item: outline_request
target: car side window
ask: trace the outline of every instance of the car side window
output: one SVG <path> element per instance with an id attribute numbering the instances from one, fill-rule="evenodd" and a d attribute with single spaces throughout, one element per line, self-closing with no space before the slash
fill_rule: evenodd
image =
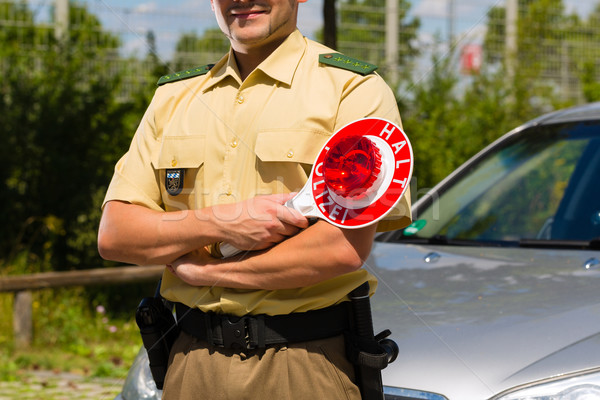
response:
<path id="1" fill-rule="evenodd" d="M 417 217 L 427 221 L 425 227 L 418 232 L 418 237 L 430 238 L 436 236 L 454 239 L 489 241 L 515 241 L 529 239 L 589 240 L 600 235 L 600 186 L 593 181 L 600 173 L 600 139 L 594 139 L 589 126 L 561 126 L 532 127 L 491 154 L 468 171 Z"/>

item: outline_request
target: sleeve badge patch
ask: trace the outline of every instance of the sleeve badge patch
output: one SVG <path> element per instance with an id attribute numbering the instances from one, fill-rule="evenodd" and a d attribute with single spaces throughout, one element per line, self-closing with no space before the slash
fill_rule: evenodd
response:
<path id="1" fill-rule="evenodd" d="M 181 193 L 184 185 L 184 179 L 185 169 L 166 169 L 165 187 L 168 194 L 172 196 L 176 196 Z"/>

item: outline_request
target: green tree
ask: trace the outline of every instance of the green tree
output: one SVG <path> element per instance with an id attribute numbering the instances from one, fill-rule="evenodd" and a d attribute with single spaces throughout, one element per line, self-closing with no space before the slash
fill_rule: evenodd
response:
<path id="1" fill-rule="evenodd" d="M 121 44 L 119 38 L 111 33 L 104 31 L 99 18 L 88 11 L 86 6 L 70 2 L 69 9 L 69 25 L 68 44 L 77 47 L 79 51 L 96 55 L 101 50 L 106 54 L 117 56 Z"/>
<path id="2" fill-rule="evenodd" d="M 522 61 L 520 66 L 526 66 L 531 63 L 538 63 L 540 58 L 534 56 L 541 47 L 550 50 L 551 54 L 555 53 L 560 34 L 565 28 L 564 6 L 561 0 L 518 0 L 517 41 L 518 52 L 515 57 L 517 61 Z M 487 60 L 496 62 L 504 60 L 506 52 L 505 46 L 506 38 L 506 9 L 501 6 L 495 6 L 488 11 L 487 20 L 488 29 L 485 37 L 484 44 Z"/>
<path id="3" fill-rule="evenodd" d="M 46 27 L 37 26 L 29 18 L 25 34 L 19 33 L 10 41 L 0 41 L 0 51 L 9 62 L 2 63 L 3 78 L 0 84 L 0 124 L 6 144 L 1 154 L 6 166 L 1 169 L 0 194 L 6 200 L 0 223 L 0 248 L 5 260 L 24 252 L 34 259 L 42 260 L 46 266 L 97 265 L 101 262 L 96 252 L 95 240 L 100 204 L 115 162 L 127 146 L 134 128 L 131 112 L 140 113 L 131 104 L 116 101 L 119 85 L 119 76 L 101 63 L 90 63 L 89 59 L 102 59 L 109 52 L 113 53 L 119 39 L 101 30 L 98 20 L 89 15 L 84 7 L 71 5 L 72 29 L 65 43 L 58 43 Z M 38 51 L 34 41 L 43 36 L 48 43 Z M 26 54 L 14 44 L 21 46 L 24 40 L 32 46 Z M 31 15 L 23 4 L 18 4 L 21 15 Z"/>
<path id="4" fill-rule="evenodd" d="M 514 57 L 506 58 L 506 11 L 504 7 L 492 7 L 488 13 L 488 28 L 484 42 L 484 51 L 487 61 L 494 63 L 504 62 L 507 69 L 517 71 L 519 76 L 530 81 L 532 94 L 536 96 L 535 90 L 540 87 L 543 92 L 550 87 L 572 101 L 578 101 L 581 96 L 581 88 L 586 84 L 585 79 L 593 86 L 589 79 L 598 76 L 597 60 L 600 55 L 596 48 L 600 35 L 598 31 L 598 9 L 588 17 L 588 21 L 581 21 L 577 15 L 568 15 L 562 0 L 519 0 L 516 44 L 517 48 Z"/>
<path id="5" fill-rule="evenodd" d="M 19 46 L 31 47 L 35 41 L 35 30 L 31 27 L 33 23 L 33 15 L 27 6 L 27 2 L 0 2 L 0 16 L 10 16 L 12 24 L 4 24 L 0 25 L 0 54 L 4 58 L 14 53 Z"/>
<path id="6" fill-rule="evenodd" d="M 417 188 L 425 188 L 430 187 L 452 171 L 458 162 L 453 151 L 455 146 L 454 142 L 457 138 L 453 137 L 452 125 L 455 120 L 458 107 L 458 102 L 454 94 L 454 89 L 457 83 L 457 77 L 447 73 L 450 63 L 450 58 L 441 60 L 436 56 L 433 60 L 435 66 L 425 81 L 417 83 L 411 90 L 411 100 L 404 100 L 404 104 L 400 106 L 404 126 L 412 144 L 415 158 L 414 163 L 414 179 L 417 183 Z M 413 192 L 413 196 L 418 194 Z"/>
<path id="7" fill-rule="evenodd" d="M 507 84 L 504 72 L 484 69 L 468 82 L 461 81 L 452 68 L 451 57 L 434 56 L 432 61 L 433 69 L 425 80 L 416 84 L 400 106 L 404 126 L 413 146 L 415 157 L 414 177 L 416 178 L 417 190 L 413 195 L 423 194 L 422 190 L 432 187 L 472 156 L 503 134 L 532 118 L 548 110 L 546 103 L 531 101 L 527 79 L 515 79 L 514 85 Z M 553 107 L 552 97 L 547 94 Z"/>
<path id="8" fill-rule="evenodd" d="M 177 71 L 183 70 L 218 61 L 229 49 L 230 43 L 218 27 L 205 30 L 201 37 L 194 33 L 186 33 L 180 37 L 176 45 L 176 52 L 173 64 L 173 70 Z"/>
<path id="9" fill-rule="evenodd" d="M 593 60 L 589 60 L 584 63 L 583 62 L 581 75 L 583 95 L 586 101 L 589 102 L 600 101 L 600 82 L 598 79 L 598 68 Z"/>
<path id="10" fill-rule="evenodd" d="M 386 26 L 385 22 L 386 14 L 386 0 L 342 0 L 339 5 L 340 22 L 338 36 L 338 49 L 342 52 L 347 52 L 353 56 L 372 62 L 380 62 L 385 60 L 385 46 Z M 405 0 L 398 0 L 398 34 L 397 41 L 399 46 L 398 53 L 398 60 L 404 66 L 420 52 L 414 45 L 418 29 L 420 28 L 420 20 L 415 17 L 409 18 L 410 3 Z"/>
<path id="11" fill-rule="evenodd" d="M 590 46 L 586 44 L 600 44 L 600 2 L 588 16 L 586 20 L 581 21 L 575 16 L 571 18 L 570 23 L 575 36 L 578 40 L 571 41 L 569 48 L 571 56 L 570 57 L 574 62 L 577 73 L 581 81 L 582 90 L 585 101 L 590 102 L 600 100 L 600 49 L 596 46 Z"/>
<path id="12" fill-rule="evenodd" d="M 324 16 L 328 31 L 327 33 L 322 29 L 316 33 L 317 40 L 324 42 L 344 54 L 370 62 L 381 65 L 386 58 L 385 49 L 386 27 L 385 22 L 386 15 L 385 0 L 338 0 L 339 10 L 338 21 L 335 21 L 334 5 L 330 2 L 326 2 L 327 6 L 324 10 Z M 398 59 L 400 70 L 404 73 L 403 79 L 409 79 L 411 70 L 410 66 L 415 57 L 419 54 L 419 49 L 415 47 L 417 33 L 420 26 L 420 20 L 415 17 L 409 18 L 410 3 L 406 0 L 398 0 Z M 337 26 L 337 35 L 333 35 L 332 29 Z"/>
<path id="13" fill-rule="evenodd" d="M 135 103 L 135 109 L 143 110 L 149 103 L 156 89 L 156 83 L 161 76 L 168 74 L 171 70 L 168 62 L 161 59 L 158 52 L 155 34 L 151 30 L 146 33 L 146 41 L 147 53 L 144 59 L 132 58 L 127 61 L 127 68 L 131 69 L 134 68 L 138 71 L 134 74 L 130 74 L 129 80 L 129 84 L 137 88 L 134 92 L 131 100 Z"/>

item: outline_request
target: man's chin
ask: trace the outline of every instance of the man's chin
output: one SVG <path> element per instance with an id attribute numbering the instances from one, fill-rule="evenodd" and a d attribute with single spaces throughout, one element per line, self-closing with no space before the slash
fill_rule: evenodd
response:
<path id="1" fill-rule="evenodd" d="M 232 35 L 231 39 L 236 42 L 243 45 L 258 45 L 268 40 L 269 36 L 269 32 L 259 31 L 253 31 L 247 30 L 244 32 L 237 32 Z"/>

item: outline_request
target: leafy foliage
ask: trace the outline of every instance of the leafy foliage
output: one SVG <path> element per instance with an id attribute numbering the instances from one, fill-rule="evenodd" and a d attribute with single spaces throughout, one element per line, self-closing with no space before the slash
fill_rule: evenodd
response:
<path id="1" fill-rule="evenodd" d="M 435 56 L 432 61 L 433 67 L 425 80 L 414 85 L 402 100 L 400 105 L 406 129 L 412 140 L 415 152 L 415 176 L 418 182 L 417 187 L 427 188 L 437 183 L 471 156 L 502 134 L 528 120 L 548 111 L 573 104 L 576 98 L 571 92 L 578 81 L 585 101 L 600 100 L 600 87 L 598 80 L 600 54 L 581 43 L 591 43 L 600 39 L 600 4 L 584 22 L 575 15 L 567 15 L 562 0 L 519 0 L 519 7 L 517 56 L 510 63 L 505 56 L 505 8 L 493 7 L 488 13 L 488 28 L 483 50 L 487 61 L 480 73 L 467 80 L 461 79 L 453 72 L 450 61 L 453 57 L 442 58 Z M 567 75 L 559 82 L 547 78 L 554 67 Z"/>
<path id="2" fill-rule="evenodd" d="M 417 191 L 414 195 L 422 194 L 446 176 L 474 154 L 511 129 L 526 121 L 552 109 L 564 105 L 549 92 L 542 97 L 533 96 L 527 81 L 516 75 L 512 85 L 507 85 L 505 70 L 500 70 L 495 72 L 485 71 L 475 76 L 465 86 L 459 86 L 459 79 L 448 67 L 451 57 L 440 59 L 434 56 L 432 62 L 434 66 L 426 80 L 415 85 L 411 90 L 413 95 L 401 105 L 404 125 L 411 140 L 415 156 L 415 171 L 414 176 L 417 182 Z"/>
<path id="3" fill-rule="evenodd" d="M 71 15 L 79 21 L 88 21 L 88 25 L 71 31 L 67 41 L 59 42 L 42 27 L 38 30 L 22 4 L 2 3 L 16 8 L 23 17 L 29 19 L 32 28 L 27 30 L 26 39 L 32 46 L 32 51 L 25 53 L 15 45 L 22 42 L 24 34 L 14 35 L 9 28 L 0 30 L 0 36 L 8 37 L 8 41 L 0 41 L 0 51 L 5 61 L 1 64 L 3 79 L 0 85 L 0 124 L 6 144 L 0 151 L 6 167 L 0 171 L 0 195 L 8 201 L 0 218 L 0 249 L 10 259 L 22 251 L 53 265 L 100 264 L 91 235 L 96 229 L 101 201 L 100 193 L 104 191 L 112 174 L 114 163 L 126 148 L 134 129 L 127 117 L 132 112 L 138 112 L 131 104 L 115 101 L 120 78 L 98 63 L 88 63 L 88 59 L 102 56 L 113 51 L 119 39 L 99 30 L 99 22 L 94 18 L 83 18 L 84 8 L 72 6 Z M 45 51 L 35 52 L 33 44 L 42 36 L 48 45 Z"/>
<path id="4" fill-rule="evenodd" d="M 229 41 L 218 28 L 207 29 L 201 36 L 195 33 L 187 33 L 181 36 L 176 45 L 176 52 L 173 64 L 176 71 L 183 70 L 218 61 L 221 57 L 227 53 L 229 49 Z"/>
<path id="5" fill-rule="evenodd" d="M 337 34 L 337 50 L 350 56 L 373 63 L 380 63 L 386 59 L 385 50 L 386 28 L 386 0 L 339 0 L 339 28 Z M 416 45 L 417 34 L 421 24 L 418 17 L 409 17 L 410 3 L 406 0 L 399 0 L 397 5 L 398 15 L 398 53 L 397 58 L 405 79 L 410 79 L 411 63 L 420 52 Z M 323 41 L 324 32 L 320 30 L 316 35 L 319 41 Z"/>
<path id="6" fill-rule="evenodd" d="M 576 65 L 579 78 L 581 79 L 582 89 L 585 101 L 591 102 L 600 100 L 600 85 L 598 77 L 598 72 L 600 69 L 600 50 L 595 50 L 585 49 L 578 45 L 578 43 L 573 43 L 571 49 L 572 59 L 577 60 Z M 570 22 L 578 28 L 576 31 L 580 37 L 591 42 L 600 42 L 600 2 L 590 14 L 585 21 L 580 21 L 576 17 Z"/>
<path id="7" fill-rule="evenodd" d="M 498 6 L 491 8 L 488 14 L 488 28 L 484 43 L 487 62 L 493 63 L 504 63 L 504 67 L 519 71 L 520 76 L 531 80 L 533 86 L 529 90 L 534 91 L 541 86 L 552 89 L 564 97 L 575 98 L 579 95 L 579 86 L 586 101 L 598 100 L 598 89 L 595 83 L 598 79 L 600 50 L 586 44 L 597 43 L 600 38 L 600 3 L 596 6 L 595 10 L 583 20 L 576 14 L 567 14 L 563 0 L 519 0 L 516 40 L 516 54 L 507 58 L 506 39 L 506 11 L 504 7 Z"/>
<path id="8" fill-rule="evenodd" d="M 364 45 L 364 54 L 353 54 L 353 56 L 364 58 L 368 60 L 381 60 L 386 58 L 382 46 L 369 46 L 369 44 L 384 44 L 386 35 L 385 24 L 385 10 L 386 4 L 385 0 L 344 0 L 340 5 L 340 17 L 341 23 L 339 35 L 340 50 L 350 42 L 360 43 Z M 419 52 L 414 43 L 421 21 L 415 17 L 408 18 L 409 4 L 406 0 L 398 0 L 398 36 L 397 40 L 400 46 L 398 56 L 399 60 L 406 60 L 416 56 Z M 375 50 L 378 54 L 372 54 Z"/>

